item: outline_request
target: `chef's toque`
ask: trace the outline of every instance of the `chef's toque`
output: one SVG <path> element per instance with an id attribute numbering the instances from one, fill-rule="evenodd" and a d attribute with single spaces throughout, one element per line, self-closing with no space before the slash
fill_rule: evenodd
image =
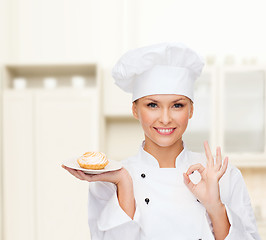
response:
<path id="1" fill-rule="evenodd" d="M 199 56 L 196 52 L 181 43 L 172 42 L 168 43 L 163 43 L 130 50 L 121 57 L 113 68 L 112 75 L 115 80 L 115 83 L 123 90 L 132 94 L 132 102 L 142 97 L 157 94 L 174 94 L 183 95 L 189 98 L 193 101 L 194 100 L 193 93 L 194 82 L 201 74 L 204 63 L 203 58 Z"/>

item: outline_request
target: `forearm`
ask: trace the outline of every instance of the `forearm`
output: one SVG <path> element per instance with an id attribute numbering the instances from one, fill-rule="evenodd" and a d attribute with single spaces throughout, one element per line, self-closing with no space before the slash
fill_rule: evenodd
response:
<path id="1" fill-rule="evenodd" d="M 135 212 L 135 202 L 133 186 L 132 178 L 131 177 L 127 171 L 123 172 L 124 176 L 121 181 L 117 184 L 117 194 L 120 207 L 121 207 L 128 216 L 132 219 L 133 219 Z"/>
<path id="2" fill-rule="evenodd" d="M 217 206 L 216 206 L 211 209 L 207 209 L 207 211 L 212 223 L 214 234 L 216 240 L 224 240 L 228 234 L 229 233 L 230 225 L 227 215 L 225 206 L 222 203 Z"/>

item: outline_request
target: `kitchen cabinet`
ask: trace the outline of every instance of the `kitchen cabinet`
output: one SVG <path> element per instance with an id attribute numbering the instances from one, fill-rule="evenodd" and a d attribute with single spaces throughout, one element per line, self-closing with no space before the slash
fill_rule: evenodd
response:
<path id="1" fill-rule="evenodd" d="M 219 141 L 227 154 L 231 156 L 231 158 L 235 165 L 242 167 L 266 167 L 266 133 L 265 129 L 266 125 L 266 106 L 266 68 L 262 66 L 248 66 L 246 67 L 226 67 L 222 68 L 220 78 L 220 111 L 221 121 L 219 137 Z"/>
<path id="2" fill-rule="evenodd" d="M 28 80 L 26 89 L 14 89 L 11 82 L 5 82 L 5 87 L 3 91 L 3 148 L 3 234 L 5 240 L 25 239 L 29 240 L 60 239 L 90 239 L 90 234 L 87 219 L 87 208 L 88 182 L 83 182 L 73 177 L 60 166 L 62 162 L 72 157 L 76 157 L 89 150 L 99 150 L 100 123 L 99 110 L 100 103 L 99 98 L 100 89 L 98 75 L 91 75 L 88 71 L 97 73 L 97 65 L 84 65 L 83 69 L 78 66 L 61 66 L 54 68 L 44 65 L 35 67 L 21 66 L 9 68 L 6 74 L 13 77 L 7 79 L 11 81 L 19 75 Z M 77 74 L 79 69 L 86 78 L 94 79 L 94 82 L 77 89 L 71 87 L 66 75 Z M 49 69 L 62 81 L 53 89 L 44 89 L 41 82 Z M 64 72 L 68 73 L 62 78 Z"/>
<path id="3" fill-rule="evenodd" d="M 98 128 L 96 95 L 95 91 L 85 90 L 74 92 L 40 92 L 36 94 L 35 103 L 36 144 L 35 149 L 36 153 L 35 174 L 36 223 L 37 239 L 41 240 L 50 239 L 61 239 L 64 233 L 64 239 L 88 239 L 89 235 L 89 231 L 87 221 L 87 207 L 88 183 L 79 181 L 73 178 L 70 174 L 60 167 L 62 161 L 71 157 L 76 157 L 90 149 L 98 150 Z"/>
<path id="4" fill-rule="evenodd" d="M 23 93 L 19 92 L 12 96 L 12 94 L 3 94 L 3 160 L 2 164 L 3 172 L 3 227 L 4 239 L 30 239 L 34 239 L 34 231 L 33 231 L 35 222 L 34 215 L 34 195 L 33 191 L 34 187 L 34 158 L 32 148 L 33 142 L 33 132 L 32 128 L 33 122 L 32 101 L 31 96 L 28 96 Z"/>

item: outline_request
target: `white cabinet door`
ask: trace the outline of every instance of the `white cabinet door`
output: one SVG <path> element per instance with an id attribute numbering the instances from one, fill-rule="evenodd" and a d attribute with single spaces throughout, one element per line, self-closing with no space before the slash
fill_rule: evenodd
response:
<path id="1" fill-rule="evenodd" d="M 72 156 L 77 156 L 87 151 L 98 149 L 98 104 L 95 91 L 60 91 L 49 91 L 36 93 L 35 111 L 36 119 L 36 160 L 35 164 L 36 170 L 35 174 L 36 178 L 37 240 L 56 240 L 60 239 L 69 240 L 77 239 L 82 240 L 88 240 L 90 235 L 87 220 L 87 204 L 88 182 L 83 182 L 75 178 L 67 172 L 61 166 L 62 161 Z"/>
<path id="2" fill-rule="evenodd" d="M 223 103 L 224 131 L 224 148 L 226 152 L 233 153 L 250 153 L 261 154 L 265 153 L 265 89 L 266 77 L 265 72 L 261 69 L 250 69 L 245 71 L 229 70 L 225 71 L 224 76 L 224 90 Z"/>
<path id="3" fill-rule="evenodd" d="M 89 240 L 90 236 L 87 218 L 87 204 L 88 182 L 83 182 L 75 178 L 60 166 L 63 161 L 73 156 L 78 156 L 89 150 L 99 150 L 99 137 L 98 100 L 97 93 L 95 89 L 89 90 L 65 91 L 61 90 L 49 91 L 5 91 L 3 98 L 3 111 L 4 115 L 3 124 L 4 129 L 3 162 L 3 181 L 4 187 L 3 191 L 4 217 L 4 240 L 56 240 L 60 239 L 69 240 L 77 239 L 82 240 Z"/>
<path id="4" fill-rule="evenodd" d="M 13 91 L 5 91 L 3 94 L 3 207 L 4 211 L 3 216 L 3 224 L 4 240 L 35 240 L 34 231 L 35 226 L 34 215 L 35 206 L 34 201 L 34 171 L 33 144 L 33 100 L 31 92 Z"/>

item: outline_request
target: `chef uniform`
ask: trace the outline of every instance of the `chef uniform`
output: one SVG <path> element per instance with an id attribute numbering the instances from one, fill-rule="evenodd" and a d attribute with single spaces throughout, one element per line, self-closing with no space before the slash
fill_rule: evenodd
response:
<path id="1" fill-rule="evenodd" d="M 116 185 L 105 182 L 96 182 L 90 183 L 88 209 L 89 223 L 92 240 L 180 240 L 213 240 L 214 236 L 210 219 L 204 207 L 187 188 L 183 181 L 183 174 L 193 164 L 200 163 L 206 167 L 206 154 L 190 152 L 183 143 L 184 148 L 176 159 L 175 168 L 160 168 L 157 160 L 150 154 L 144 150 L 145 141 L 142 142 L 138 154 L 123 161 L 123 165 L 132 176 L 136 209 L 133 220 L 123 211 L 118 202 Z M 117 85 L 124 90 L 133 94 L 132 101 L 144 96 L 156 94 L 177 94 L 186 96 L 193 100 L 193 83 L 200 74 L 203 66 L 202 58 L 192 50 L 180 43 L 163 43 L 130 51 L 121 58 L 113 69 L 113 74 Z M 239 170 L 229 164 L 225 173 L 219 183 L 221 200 L 225 206 L 230 224 L 230 230 L 226 240 L 259 240 L 255 219 L 243 178 Z M 195 184 L 200 181 L 200 175 L 197 171 L 189 176 Z"/>

